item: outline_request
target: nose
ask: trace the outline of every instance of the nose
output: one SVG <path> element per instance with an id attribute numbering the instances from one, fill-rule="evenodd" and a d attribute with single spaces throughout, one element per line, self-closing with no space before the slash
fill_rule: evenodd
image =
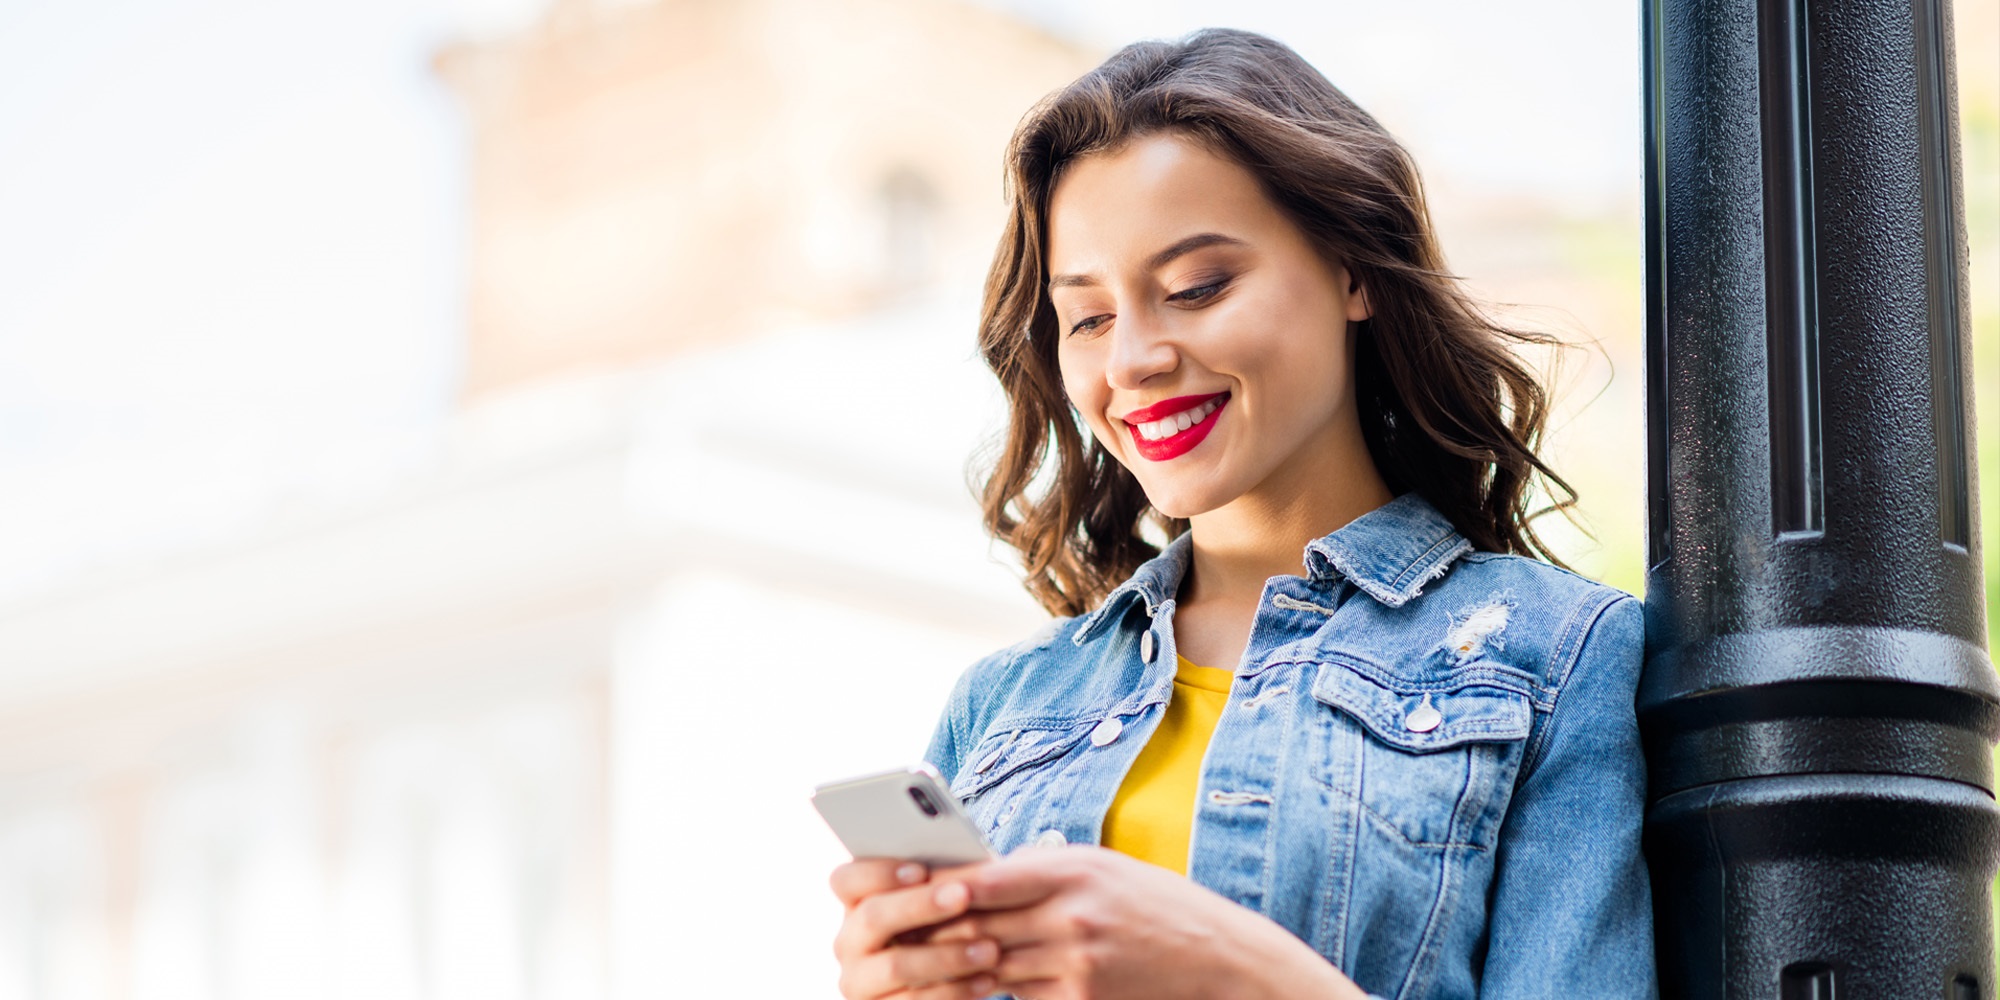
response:
<path id="1" fill-rule="evenodd" d="M 1133 390 L 1140 389 L 1144 381 L 1154 375 L 1171 372 L 1178 367 L 1179 353 L 1163 325 L 1142 310 L 1121 313 L 1109 332 L 1111 342 L 1106 360 L 1106 379 L 1111 388 Z"/>

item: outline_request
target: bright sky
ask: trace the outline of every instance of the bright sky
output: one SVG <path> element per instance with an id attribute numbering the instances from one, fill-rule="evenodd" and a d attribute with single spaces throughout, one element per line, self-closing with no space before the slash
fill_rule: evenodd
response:
<path id="1" fill-rule="evenodd" d="M 234 533 L 288 492 L 320 495 L 364 488 L 385 474 L 384 443 L 435 420 L 450 397 L 459 321 L 464 128 L 426 64 L 433 47 L 457 31 L 492 30 L 528 16 L 532 0 L 355 0 L 271 3 L 246 0 L 106 0 L 88 5 L 0 2 L 0 344 L 0 596 L 117 555 L 151 552 Z"/>
<path id="2" fill-rule="evenodd" d="M 427 431 L 450 406 L 462 324 L 465 130 L 454 104 L 429 71 L 428 56 L 445 39 L 500 32 L 533 18 L 540 0 L 100 0 L 89 5 L 0 0 L 0 382 L 0 603 L 91 566 L 229 536 L 289 505 L 332 505 L 375 489 L 424 459 Z M 985 0 L 1104 47 L 1215 23 L 1262 30 L 1291 43 L 1406 139 L 1433 178 L 1540 193 L 1586 208 L 1637 198 L 1637 5 L 1556 0 L 1326 0 L 1316 3 L 1168 0 Z"/>

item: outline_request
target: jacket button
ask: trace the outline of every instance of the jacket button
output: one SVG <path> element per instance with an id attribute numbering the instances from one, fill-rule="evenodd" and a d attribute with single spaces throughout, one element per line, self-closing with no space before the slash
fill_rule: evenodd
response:
<path id="1" fill-rule="evenodd" d="M 1043 847 L 1058 847 L 1065 846 L 1067 842 L 1065 835 L 1058 829 L 1051 828 L 1046 830 L 1039 835 L 1034 842 L 1034 846 Z"/>
<path id="2" fill-rule="evenodd" d="M 1431 704 L 1430 694 L 1426 693 L 1421 704 L 1406 716 L 1405 725 L 1408 730 L 1419 733 L 1426 733 L 1436 728 L 1442 722 L 1442 713 Z"/>
<path id="3" fill-rule="evenodd" d="M 1098 724 L 1092 731 L 1090 735 L 1090 740 L 1093 746 L 1100 747 L 1106 746 L 1116 740 L 1122 732 L 1122 723 L 1117 717 L 1108 717 Z"/>
<path id="4" fill-rule="evenodd" d="M 1153 632 L 1150 629 L 1143 633 L 1140 642 L 1140 651 L 1142 660 L 1146 663 L 1152 663 L 1156 659 L 1157 651 Z"/>
<path id="5" fill-rule="evenodd" d="M 1001 758 L 1006 751 L 1020 737 L 1020 730 L 1017 729 L 1010 733 L 1008 737 L 1003 743 L 988 754 L 974 766 L 975 773 L 985 773 Z"/>

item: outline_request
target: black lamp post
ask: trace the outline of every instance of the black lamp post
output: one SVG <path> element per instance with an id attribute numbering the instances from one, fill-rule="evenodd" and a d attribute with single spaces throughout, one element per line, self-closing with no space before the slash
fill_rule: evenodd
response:
<path id="1" fill-rule="evenodd" d="M 1663 996 L 1712 998 L 1996 998 L 1991 886 L 2000 844 L 1991 749 L 2000 732 L 2000 687 L 1986 649 L 1967 372 L 1970 354 L 1948 0 L 1643 0 L 1646 99 L 1649 490 L 1648 662 L 1639 700 L 1651 771 L 1646 850 L 1653 875 Z"/>

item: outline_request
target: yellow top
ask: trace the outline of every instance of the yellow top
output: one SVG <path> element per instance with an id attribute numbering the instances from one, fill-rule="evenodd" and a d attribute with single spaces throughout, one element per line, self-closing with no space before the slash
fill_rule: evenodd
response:
<path id="1" fill-rule="evenodd" d="M 1173 691 L 1160 723 L 1131 766 L 1107 812 L 1100 837 L 1102 845 L 1181 874 L 1186 872 L 1201 764 L 1212 733 L 1227 702 L 1233 671 L 1199 666 L 1179 656 Z"/>

